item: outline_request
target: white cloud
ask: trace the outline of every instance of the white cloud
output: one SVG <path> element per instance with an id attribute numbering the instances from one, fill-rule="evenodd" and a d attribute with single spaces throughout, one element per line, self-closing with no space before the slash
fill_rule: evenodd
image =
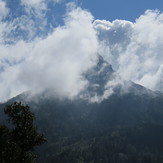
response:
<path id="1" fill-rule="evenodd" d="M 162 67 L 163 61 L 163 30 L 162 32 L 163 26 L 163 14 L 158 11 L 154 11 L 148 10 L 145 14 L 141 16 L 137 19 L 135 23 L 127 21 L 121 20 L 116 20 L 112 22 L 106 21 L 96 20 L 94 23 L 94 27 L 97 31 L 101 42 L 101 52 L 103 55 L 110 63 L 116 71 L 120 74 L 122 78 L 126 80 L 130 80 L 143 85 L 153 90 L 163 90 L 161 82 L 163 79 Z"/>
<path id="2" fill-rule="evenodd" d="M 56 3 L 61 3 L 63 1 L 61 0 L 51 0 Z"/>
<path id="3" fill-rule="evenodd" d="M 95 32 L 91 23 L 93 18 L 88 12 L 84 11 L 78 8 L 69 13 L 65 20 L 65 26 L 56 28 L 52 34 L 45 39 L 38 41 L 32 52 L 31 58 L 27 61 L 25 67 L 23 64 L 22 72 L 20 75 L 20 80 L 25 84 L 31 88 L 35 89 L 36 91 L 42 89 L 53 89 L 57 93 L 61 95 L 65 95 L 72 96 L 77 95 L 87 82 L 82 79 L 81 74 L 90 68 L 94 64 L 94 60 L 96 56 L 98 45 Z M 85 27 L 85 30 L 82 28 Z"/>
<path id="4" fill-rule="evenodd" d="M 39 10 L 46 10 L 47 8 L 47 3 L 51 1 L 55 3 L 59 3 L 63 1 L 61 0 L 21 0 L 21 4 L 26 6 L 28 8 L 33 8 Z"/>
<path id="5" fill-rule="evenodd" d="M 0 99 L 6 99 L 18 94 L 23 91 L 32 90 L 36 93 L 48 89 L 54 94 L 61 96 L 66 96 L 71 98 L 77 95 L 80 91 L 84 89 L 88 81 L 82 78 L 82 74 L 95 64 L 96 59 L 97 55 L 98 45 L 96 34 L 92 24 L 93 18 L 90 13 L 79 8 L 75 8 L 70 12 L 67 15 L 65 19 L 65 25 L 57 28 L 50 34 L 44 39 L 37 38 L 33 41 L 29 43 L 23 42 L 25 41 L 20 41 L 15 44 L 0 47 L 0 49 L 3 49 L 4 53 L 1 57 L 1 61 L 7 58 L 12 64 L 8 64 L 8 61 L 4 63 L 4 67 L 5 71 L 1 72 L 0 87 L 3 92 L 0 96 Z M 10 54 L 17 54 L 13 55 Z"/>
<path id="6" fill-rule="evenodd" d="M 0 19 L 4 18 L 8 15 L 9 11 L 9 10 L 6 6 L 6 5 L 5 1 L 1 0 L 0 1 Z"/>
<path id="7" fill-rule="evenodd" d="M 21 0 L 22 4 L 25 5 L 33 7 L 40 7 L 40 5 L 44 3 L 44 0 L 27 0 L 29 1 L 25 0 Z"/>
<path id="8" fill-rule="evenodd" d="M 42 4 L 40 3 L 45 3 L 49 1 L 52 1 L 56 3 L 59 3 L 63 0 L 31 0 L 25 1 L 27 0 L 21 0 L 22 4 L 31 6 L 35 7 L 34 6 Z"/>
<path id="9" fill-rule="evenodd" d="M 46 2 L 48 1 L 42 0 L 21 0 L 21 4 L 25 7 L 25 10 L 27 14 L 28 18 L 32 19 L 33 16 L 34 18 L 38 20 L 34 20 L 37 21 L 39 20 L 39 23 L 41 27 L 40 28 L 44 26 L 46 26 L 47 21 L 46 18 L 47 4 Z"/>
<path id="10" fill-rule="evenodd" d="M 1 89 L 0 101 L 4 101 L 5 100 L 21 93 L 26 90 L 27 90 L 20 82 L 18 79 L 18 76 L 21 70 L 20 67 L 26 57 L 28 57 L 28 55 L 31 49 L 31 45 L 28 44 L 22 41 L 18 41 L 15 45 L 7 45 L 1 44 L 0 47 L 0 52 L 1 50 L 0 57 L 0 91 Z"/>

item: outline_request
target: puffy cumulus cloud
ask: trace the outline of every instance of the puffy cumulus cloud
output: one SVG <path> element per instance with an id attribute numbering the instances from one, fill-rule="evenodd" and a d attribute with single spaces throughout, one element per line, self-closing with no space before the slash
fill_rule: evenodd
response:
<path id="1" fill-rule="evenodd" d="M 0 47 L 0 87 L 1 93 L 0 97 L 0 101 L 4 101 L 5 100 L 21 93 L 26 90 L 28 89 L 22 85 L 18 79 L 18 76 L 20 72 L 21 71 L 20 66 L 24 61 L 26 57 L 27 57 L 29 53 L 29 49 L 31 49 L 31 45 L 28 44 L 23 41 L 20 41 L 13 45 L 7 45 L 1 44 Z"/>
<path id="2" fill-rule="evenodd" d="M 125 51 L 127 47 L 130 42 L 133 27 L 133 23 L 128 21 L 122 20 L 115 20 L 112 22 L 111 22 L 104 20 L 95 20 L 94 23 L 94 27 L 96 31 L 97 31 L 101 46 L 101 53 L 105 58 L 109 59 L 109 61 L 112 65 L 114 69 L 117 69 L 119 65 L 118 66 L 117 57 L 118 59 L 121 54 L 122 56 L 122 51 Z"/>
<path id="3" fill-rule="evenodd" d="M 96 30 L 97 30 L 99 34 L 99 38 L 102 40 L 107 40 L 109 44 L 114 45 L 120 43 L 125 43 L 127 42 L 128 44 L 129 40 L 128 35 L 130 35 L 130 31 L 132 30 L 133 25 L 134 24 L 128 21 L 122 20 L 115 20 L 112 22 L 111 22 L 104 20 L 95 20 L 94 22 L 94 26 Z"/>
<path id="4" fill-rule="evenodd" d="M 8 15 L 9 11 L 9 10 L 6 6 L 6 5 L 5 1 L 1 0 L 0 1 L 0 19 L 4 18 Z"/>
<path id="5" fill-rule="evenodd" d="M 68 97 L 72 98 L 85 88 L 87 82 L 82 76 L 83 73 L 93 66 L 96 62 L 97 53 L 98 49 L 98 43 L 96 33 L 93 27 L 92 20 L 93 22 L 93 16 L 89 12 L 85 11 L 80 8 L 74 8 L 70 11 L 69 11 L 65 17 L 65 25 L 55 28 L 54 31 L 44 38 L 37 38 L 31 42 L 19 41 L 14 44 L 4 45 L 2 44 L 0 47 L 1 54 L 0 61 L 2 64 L 0 74 L 0 86 L 1 92 L 0 99 L 1 101 L 14 96 L 22 92 L 27 90 L 31 90 L 36 93 L 39 93 L 46 90 L 50 91 L 54 95 L 58 95 L 61 97 Z"/>
<path id="6" fill-rule="evenodd" d="M 112 22 L 107 21 L 103 20 L 96 20 L 94 23 L 94 27 L 98 33 L 99 38 L 101 43 L 101 53 L 108 61 L 122 78 L 126 80 L 130 80 L 143 85 L 153 90 L 163 90 L 162 84 L 163 76 L 162 66 L 163 64 L 163 30 L 162 32 L 163 26 L 163 13 L 157 11 L 147 10 L 144 15 L 142 15 L 133 23 L 128 21 L 120 20 L 116 20 Z"/>
<path id="7" fill-rule="evenodd" d="M 66 95 L 71 97 L 78 94 L 82 90 L 86 83 L 86 82 L 81 75 L 91 67 L 94 63 L 96 56 L 98 45 L 95 32 L 91 23 L 93 18 L 88 12 L 84 11 L 79 8 L 69 12 L 65 20 L 65 26 L 59 27 L 54 30 L 54 32 L 45 39 L 38 41 L 32 51 L 31 57 L 29 58 L 23 66 L 22 71 L 20 75 L 20 80 L 30 88 L 34 89 L 36 93 L 38 90 L 53 89 L 55 93 L 62 95 Z M 84 26 L 85 30 L 82 30 Z"/>

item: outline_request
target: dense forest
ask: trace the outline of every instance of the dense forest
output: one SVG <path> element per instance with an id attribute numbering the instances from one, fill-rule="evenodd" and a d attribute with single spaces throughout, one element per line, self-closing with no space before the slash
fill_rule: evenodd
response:
<path id="1" fill-rule="evenodd" d="M 97 132 L 87 133 L 83 131 L 80 135 L 72 137 L 63 137 L 61 138 L 53 144 L 49 145 L 49 146 L 46 152 L 46 158 L 41 157 L 40 161 L 47 162 L 55 162 L 62 163 L 66 162 L 71 163 L 100 163 L 158 163 L 162 163 L 163 159 L 163 126 L 148 124 L 132 128 L 124 127 L 119 127 L 111 128 L 106 131 L 102 130 Z"/>
<path id="2" fill-rule="evenodd" d="M 90 103 L 84 100 L 70 100 L 66 99 L 62 100 L 56 99 L 49 99 L 34 101 L 29 102 L 32 118 L 35 114 L 36 121 L 32 121 L 34 128 L 39 130 L 46 137 L 47 141 L 46 143 L 38 147 L 37 145 L 34 152 L 32 147 L 30 152 L 39 157 L 34 161 L 42 163 L 118 163 L 162 163 L 163 161 L 163 99 L 161 95 L 151 96 L 140 96 L 131 94 L 127 94 L 122 96 L 114 95 L 100 103 Z M 1 118 L 0 123 L 9 127 L 7 120 L 8 119 L 4 112 L 5 105 L 11 106 L 16 99 L 22 100 L 19 96 L 9 101 L 5 104 L 0 105 Z M 1 143 L 6 139 L 8 134 L 2 135 L 1 133 Z M 18 129 L 14 128 L 12 131 L 5 128 L 6 132 L 11 132 Z M 17 142 L 16 137 L 11 141 Z M 1 147 L 1 153 L 2 151 L 2 145 Z"/>
<path id="3" fill-rule="evenodd" d="M 0 125 L 0 162 L 3 163 L 32 163 L 36 162 L 37 155 L 33 153 L 33 150 L 35 146 L 40 145 L 46 142 L 46 138 L 41 134 L 37 131 L 37 129 L 33 124 L 34 119 L 35 119 L 34 115 L 30 110 L 28 105 L 24 105 L 19 102 L 14 102 L 13 104 L 9 105 L 7 105 L 4 109 L 5 114 L 8 116 L 8 122 L 10 123 L 10 127 L 8 127 L 4 125 Z"/>

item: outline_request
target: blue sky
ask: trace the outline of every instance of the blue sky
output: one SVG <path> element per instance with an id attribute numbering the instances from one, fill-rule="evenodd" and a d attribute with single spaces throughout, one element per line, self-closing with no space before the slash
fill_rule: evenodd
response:
<path id="1" fill-rule="evenodd" d="M 49 13 L 49 17 L 50 19 L 53 13 L 55 15 L 55 19 L 60 23 L 61 21 L 61 17 L 65 12 L 65 7 L 66 3 L 71 2 L 76 2 L 77 5 L 84 9 L 86 9 L 90 11 L 95 18 L 96 19 L 103 19 L 107 20 L 112 21 L 116 19 L 128 20 L 133 22 L 148 9 L 152 9 L 153 10 L 157 9 L 162 12 L 163 10 L 163 1 L 161 0 L 138 0 L 136 1 L 126 0 L 80 0 L 61 0 L 61 2 L 57 4 L 55 4 L 49 1 L 49 11 L 53 11 Z M 7 2 L 8 6 L 11 10 L 12 7 L 12 14 L 13 16 L 17 15 L 22 14 L 22 8 L 17 4 L 21 1 L 19 0 L 4 0 Z"/>
<path id="2" fill-rule="evenodd" d="M 36 35 L 45 35 L 50 31 L 50 27 L 56 27 L 60 25 L 63 25 L 64 21 L 63 18 L 66 12 L 66 5 L 71 2 L 75 2 L 78 6 L 89 11 L 94 17 L 96 19 L 112 21 L 116 20 L 114 19 L 127 20 L 133 22 L 142 15 L 144 14 L 147 9 L 158 10 L 161 12 L 163 11 L 163 4 L 162 0 L 138 0 L 136 1 L 126 0 L 76 0 L 47 0 L 46 2 L 47 8 L 45 12 L 46 13 L 45 17 L 47 20 L 46 27 L 44 26 L 43 30 L 38 29 L 41 23 L 42 25 L 42 20 L 39 20 L 37 16 L 35 16 L 35 12 L 31 12 L 30 15 L 28 13 L 28 17 L 30 17 L 34 20 L 35 24 L 35 27 L 38 27 Z M 5 18 L 8 20 L 12 20 L 23 15 L 27 15 L 27 13 L 25 9 L 25 5 L 20 5 L 24 1 L 26 4 L 25 0 L 3 0 L 5 1 L 7 6 L 10 10 L 10 14 Z M 26 32 L 22 31 L 21 29 L 17 28 L 17 31 L 12 33 L 15 37 L 16 36 L 20 37 L 21 34 L 25 39 L 27 36 Z M 44 0 L 29 0 L 29 2 L 35 1 L 36 2 L 41 3 L 39 2 L 44 2 Z M 41 11 L 42 13 L 45 11 Z"/>
<path id="3" fill-rule="evenodd" d="M 141 15 L 148 9 L 157 9 L 161 11 L 163 11 L 163 1 L 161 0 L 93 0 L 82 0 L 81 3 L 83 7 L 89 9 L 94 16 L 98 19 L 104 19 L 112 21 L 112 20 L 117 19 L 122 19 L 126 20 L 133 21 Z"/>

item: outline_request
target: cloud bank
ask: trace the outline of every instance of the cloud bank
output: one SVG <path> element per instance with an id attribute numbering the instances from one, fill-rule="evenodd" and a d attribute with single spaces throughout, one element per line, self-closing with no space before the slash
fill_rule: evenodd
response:
<path id="1" fill-rule="evenodd" d="M 121 20 L 116 20 L 111 22 L 104 20 L 95 20 L 94 25 L 95 28 L 98 33 L 99 38 L 101 41 L 102 50 L 102 54 L 108 61 L 122 78 L 126 80 L 130 80 L 153 90 L 159 90 L 163 91 L 163 73 L 162 69 L 163 65 L 163 30 L 162 32 L 163 26 L 163 14 L 158 11 L 147 10 L 144 15 L 141 15 L 134 23 L 129 21 Z"/>
<path id="2" fill-rule="evenodd" d="M 53 23 L 48 21 L 46 14 L 47 6 L 45 0 L 32 0 L 28 1 L 21 0 L 21 4 L 24 8 L 25 14 L 19 16 L 10 20 L 3 19 L 11 12 L 6 6 L 5 1 L 0 1 L 0 8 L 2 8 L 0 15 L 0 88 L 1 92 L 0 97 L 0 101 L 4 101 L 21 93 L 30 90 L 35 93 L 40 93 L 46 90 L 52 95 L 63 97 L 68 97 L 73 98 L 80 94 L 83 90 L 87 88 L 89 81 L 84 78 L 83 74 L 97 64 L 97 58 L 99 54 L 112 65 L 119 77 L 108 81 L 105 87 L 104 95 L 106 99 L 113 92 L 113 88 L 117 86 L 119 83 L 123 83 L 121 79 L 135 82 L 153 90 L 159 90 L 163 91 L 163 31 L 163 15 L 161 12 L 148 10 L 134 22 L 123 20 L 116 20 L 112 22 L 105 20 L 95 20 L 91 13 L 80 8 L 71 3 L 68 6 L 67 12 L 64 16 L 64 25 L 56 27 L 51 27 L 47 29 L 47 24 Z M 52 1 L 55 3 L 61 2 L 59 1 Z"/>
<path id="3" fill-rule="evenodd" d="M 70 5 L 68 13 L 65 15 L 64 19 L 65 25 L 56 28 L 44 38 L 37 37 L 33 40 L 29 42 L 22 40 L 17 41 L 13 44 L 6 45 L 2 44 L 0 48 L 3 49 L 3 53 L 1 49 L 1 65 L 0 88 L 3 93 L 0 98 L 3 100 L 14 96 L 24 91 L 31 90 L 32 92 L 39 93 L 43 91 L 47 90 L 54 94 L 58 96 L 66 96 L 71 98 L 77 95 L 81 91 L 82 91 L 87 84 L 87 81 L 83 79 L 82 74 L 90 68 L 96 63 L 97 52 L 98 46 L 98 40 L 92 23 L 93 17 L 89 12 L 85 11 L 80 8 Z"/>

